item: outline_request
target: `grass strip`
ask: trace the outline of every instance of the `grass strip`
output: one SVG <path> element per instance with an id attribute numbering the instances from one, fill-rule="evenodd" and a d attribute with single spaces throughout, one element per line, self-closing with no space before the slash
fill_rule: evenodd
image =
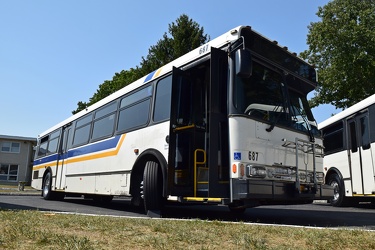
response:
<path id="1" fill-rule="evenodd" d="M 37 211 L 13 210 L 0 210 L 0 249 L 144 249 L 342 249 L 375 249 L 375 232 L 362 230 L 297 228 L 289 227 L 265 226 L 250 225 L 243 223 L 229 223 L 217 221 L 192 220 L 188 221 L 176 220 L 134 219 L 118 217 L 109 217 L 43 213 Z"/>

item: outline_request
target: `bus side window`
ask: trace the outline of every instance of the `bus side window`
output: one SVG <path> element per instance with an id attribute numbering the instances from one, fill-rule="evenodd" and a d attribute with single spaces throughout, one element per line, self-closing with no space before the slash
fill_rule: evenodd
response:
<path id="1" fill-rule="evenodd" d="M 118 102 L 114 101 L 113 102 L 100 109 L 96 111 L 94 120 L 93 124 L 93 128 L 91 140 L 95 140 L 100 138 L 104 138 L 112 135 L 113 133 L 115 121 L 117 107 L 117 103 Z"/>
<path id="2" fill-rule="evenodd" d="M 147 99 L 143 101 L 120 110 L 119 115 L 117 129 L 119 131 L 128 131 L 135 128 L 139 127 L 144 126 L 148 123 L 150 106 L 150 99 Z"/>
<path id="3" fill-rule="evenodd" d="M 82 144 L 87 143 L 89 139 L 89 136 L 91 128 L 92 114 L 90 114 L 78 120 L 76 124 L 75 133 L 74 131 L 73 145 L 76 146 Z"/>
<path id="4" fill-rule="evenodd" d="M 357 152 L 358 146 L 356 135 L 356 126 L 355 121 L 353 121 L 349 123 L 350 140 L 350 148 L 354 154 L 355 151 L 356 152 Z"/>
<path id="5" fill-rule="evenodd" d="M 147 125 L 149 118 L 150 110 L 150 106 L 152 91 L 152 86 L 150 85 L 137 91 L 121 99 L 120 108 L 117 126 L 117 131 L 127 131 Z"/>
<path id="6" fill-rule="evenodd" d="M 155 104 L 154 108 L 153 121 L 156 122 L 162 121 L 166 120 L 170 118 L 170 114 L 171 92 L 172 78 L 173 77 L 169 76 L 165 78 L 160 80 L 157 84 L 155 98 Z"/>
<path id="7" fill-rule="evenodd" d="M 60 130 L 57 131 L 51 134 L 49 138 L 50 138 L 47 151 L 48 154 L 55 153 L 57 152 L 59 139 L 60 135 Z"/>
<path id="8" fill-rule="evenodd" d="M 42 138 L 41 138 L 37 156 L 40 157 L 46 155 L 47 151 L 47 147 L 48 143 L 49 135 L 46 136 Z"/>
<path id="9" fill-rule="evenodd" d="M 342 150 L 344 146 L 343 128 L 343 124 L 344 123 L 340 122 L 324 129 L 323 130 L 324 141 L 323 141 L 325 149 L 325 154 L 327 155 Z"/>
<path id="10" fill-rule="evenodd" d="M 361 136 L 362 144 L 362 148 L 365 150 L 370 148 L 370 142 L 369 129 L 368 116 L 365 116 L 360 118 Z"/>

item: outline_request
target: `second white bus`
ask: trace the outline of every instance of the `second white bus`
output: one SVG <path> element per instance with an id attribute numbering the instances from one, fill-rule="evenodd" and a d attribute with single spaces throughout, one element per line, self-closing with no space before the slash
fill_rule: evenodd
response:
<path id="1" fill-rule="evenodd" d="M 319 128 L 323 132 L 325 152 L 324 163 L 324 167 L 326 174 L 326 182 L 334 187 L 334 196 L 330 199 L 332 206 L 342 206 L 349 205 L 363 201 L 367 201 L 375 202 L 375 94 L 369 97 L 319 124 Z"/>

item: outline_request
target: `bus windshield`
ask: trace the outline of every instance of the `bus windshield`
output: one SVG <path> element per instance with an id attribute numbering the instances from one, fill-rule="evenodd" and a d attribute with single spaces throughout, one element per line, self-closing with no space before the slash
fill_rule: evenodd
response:
<path id="1" fill-rule="evenodd" d="M 283 76 L 281 72 L 274 71 L 260 64 L 253 62 L 252 76 L 248 78 L 242 78 L 237 76 L 235 81 L 234 104 L 238 112 L 259 120 L 268 122 L 272 124 L 285 126 L 305 132 L 311 131 L 315 135 L 319 135 L 316 123 L 313 117 L 305 96 L 295 91 L 286 88 L 288 78 Z M 289 101 L 286 99 L 289 95 Z"/>

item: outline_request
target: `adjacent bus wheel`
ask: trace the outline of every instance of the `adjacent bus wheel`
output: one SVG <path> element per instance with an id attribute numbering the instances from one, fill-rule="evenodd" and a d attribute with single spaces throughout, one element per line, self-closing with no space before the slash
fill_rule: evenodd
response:
<path id="1" fill-rule="evenodd" d="M 150 211 L 159 211 L 162 209 L 163 205 L 162 189 L 163 187 L 161 170 L 157 162 L 152 161 L 148 161 L 145 166 L 143 178 L 143 191 L 144 205 L 146 213 Z"/>
<path id="2" fill-rule="evenodd" d="M 345 190 L 343 182 L 339 176 L 338 174 L 331 174 L 328 179 L 327 184 L 332 186 L 334 189 L 334 196 L 329 201 L 332 205 L 337 207 L 344 206 L 346 205 Z"/>
<path id="3" fill-rule="evenodd" d="M 42 197 L 46 200 L 51 200 L 52 198 L 51 183 L 52 185 L 52 175 L 50 171 L 48 171 L 43 180 Z"/>

